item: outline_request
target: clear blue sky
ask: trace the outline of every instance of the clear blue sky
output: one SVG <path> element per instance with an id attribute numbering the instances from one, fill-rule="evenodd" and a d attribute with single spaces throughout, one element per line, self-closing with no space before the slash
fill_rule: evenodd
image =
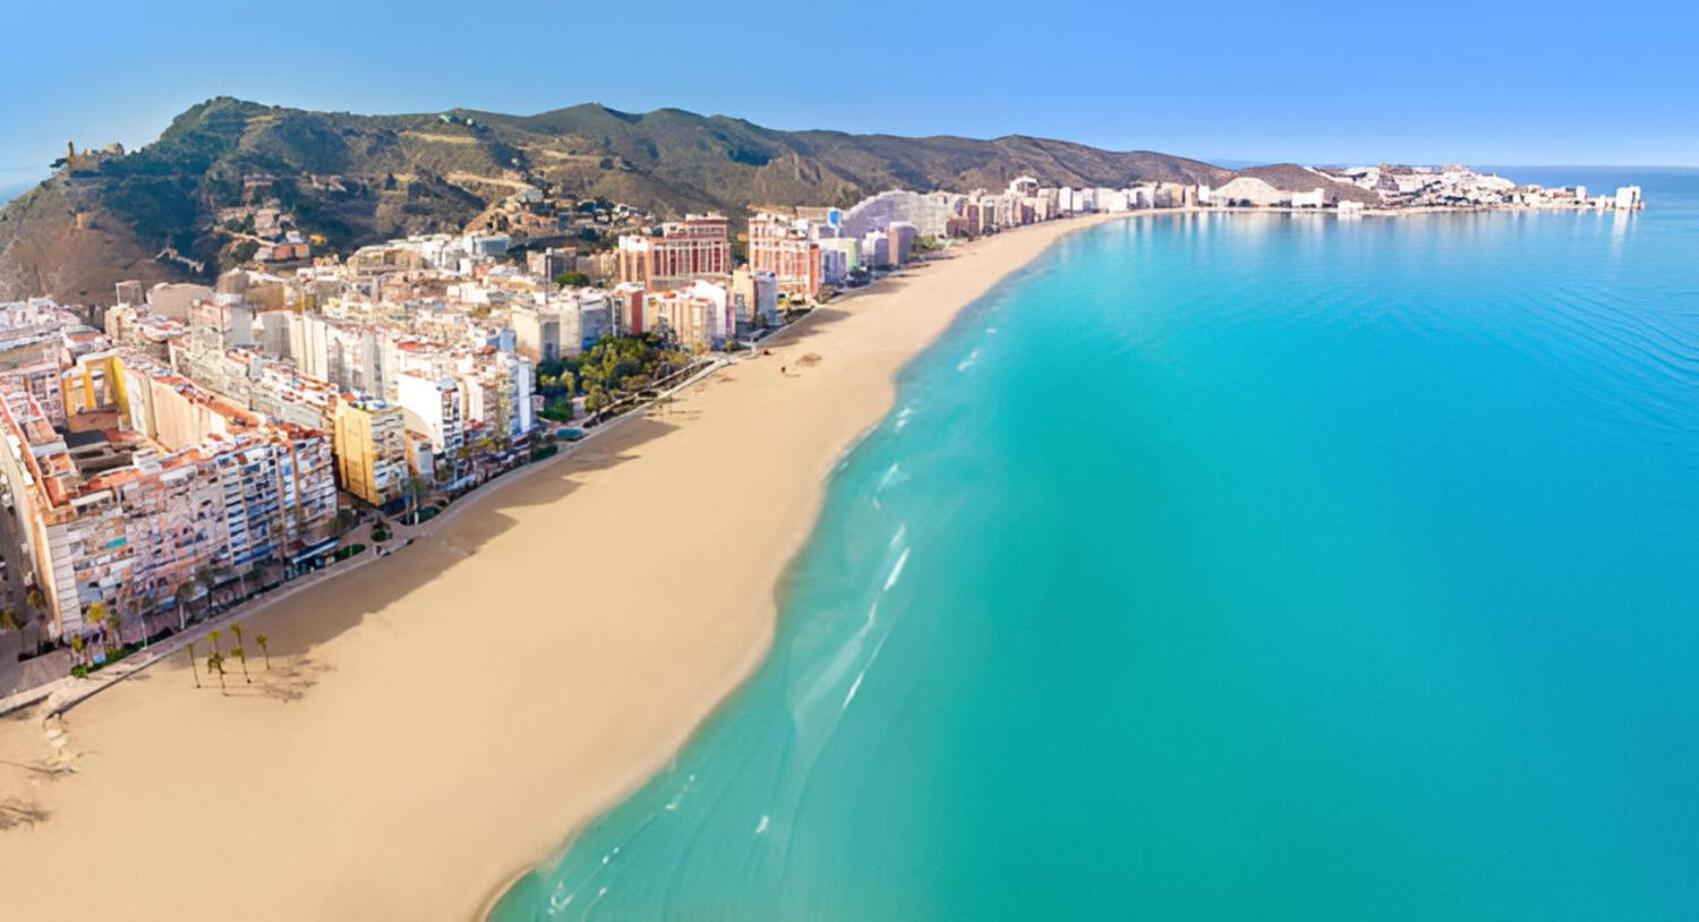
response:
<path id="1" fill-rule="evenodd" d="M 755 2 L 373 2 L 309 0 L 267 6 L 208 0 L 87 0 L 69 7 L 49 0 L 9 0 L 0 7 L 0 189 L 39 176 L 71 137 L 81 145 L 151 141 L 177 111 L 216 94 L 302 107 L 370 112 L 433 111 L 459 106 L 526 114 L 593 99 L 626 111 L 668 106 L 738 115 L 772 127 L 981 136 L 1025 132 L 1122 149 L 1146 148 L 1205 158 L 1256 160 L 1699 165 L 1699 5 L 1622 0 L 1614 3 L 1408 4 L 1278 2 L 1190 4 L 873 0 L 833 4 Z"/>

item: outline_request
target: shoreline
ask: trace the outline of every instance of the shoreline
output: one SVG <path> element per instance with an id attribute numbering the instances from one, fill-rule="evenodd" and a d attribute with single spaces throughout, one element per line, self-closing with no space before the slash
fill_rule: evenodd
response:
<path id="1" fill-rule="evenodd" d="M 891 369 L 882 409 L 839 447 L 826 466 L 827 474 L 819 480 L 805 504 L 807 524 L 795 537 L 795 542 L 770 580 L 773 611 L 762 643 L 748 663 L 738 669 L 734 681 L 702 716 L 681 743 L 670 751 L 667 757 L 637 773 L 632 781 L 598 803 L 561 837 L 556 847 L 543 857 L 519 867 L 507 875 L 483 899 L 472 922 L 488 922 L 499 901 L 530 873 L 565 856 L 587 826 L 641 790 L 673 759 L 694 741 L 698 734 L 724 708 L 728 706 L 769 656 L 781 613 L 780 604 L 796 566 L 803 554 L 818 522 L 830 482 L 830 473 L 885 421 L 895 405 L 897 379 L 901 372 L 946 333 L 964 311 L 996 286 L 1042 257 L 1062 236 L 1119 219 L 1140 217 L 1138 212 L 1081 215 L 1031 226 L 1054 229 L 1042 245 L 1024 258 L 1003 267 L 974 295 L 953 306 L 944 322 Z M 764 347 L 782 346 L 822 308 L 818 309 L 760 343 Z M 871 286 L 833 300 L 823 307 L 880 295 L 879 286 L 902 276 L 893 276 Z M 1189 214 L 1199 211 L 1195 207 L 1145 211 L 1146 216 Z M 922 271 L 936 262 L 919 264 Z M 959 253 L 945 259 L 960 258 Z"/>
<path id="2" fill-rule="evenodd" d="M 28 807 L 40 818 L 0 831 L 0 862 L 33 884 L 9 900 L 25 918 L 54 918 L 78 912 L 62 898 L 81 876 L 71 856 L 91 842 L 110 842 L 128 872 L 150 882 L 146 905 L 126 907 L 131 918 L 213 918 L 239 900 L 248 918 L 465 917 L 493 903 L 519 876 L 559 853 L 577 831 L 652 777 L 744 683 L 771 647 L 783 577 L 813 530 L 832 468 L 891 409 L 897 372 L 952 324 L 962 309 L 1073 231 L 1137 213 L 1050 222 L 985 238 L 854 297 L 829 303 L 762 346 L 773 353 L 732 364 L 548 462 L 503 479 L 407 549 L 273 601 L 245 617 L 250 630 L 272 633 L 272 671 L 251 660 L 255 683 L 231 676 L 233 695 L 193 688 L 180 659 L 162 662 L 82 704 L 66 716 L 62 744 L 78 773 L 46 780 L 26 770 L 0 767 L 0 802 Z M 53 752 L 35 720 L 0 720 L 0 757 L 29 764 Z M 200 871 L 191 887 L 178 876 L 185 866 Z"/>

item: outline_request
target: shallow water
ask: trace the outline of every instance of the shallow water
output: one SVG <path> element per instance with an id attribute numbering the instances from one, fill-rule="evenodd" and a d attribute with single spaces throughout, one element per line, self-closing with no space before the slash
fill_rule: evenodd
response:
<path id="1" fill-rule="evenodd" d="M 772 658 L 661 775 L 507 894 L 495 918 L 724 919 L 1691 919 L 1699 906 L 1699 302 L 1699 173 L 1629 171 L 1651 200 L 1643 214 L 1483 214 L 1374 219 L 1223 215 L 1133 220 L 1075 234 L 975 305 L 903 374 L 897 408 L 838 469 L 814 538 L 795 566 Z M 1573 170 L 1531 180 L 1613 185 L 1620 177 Z"/>

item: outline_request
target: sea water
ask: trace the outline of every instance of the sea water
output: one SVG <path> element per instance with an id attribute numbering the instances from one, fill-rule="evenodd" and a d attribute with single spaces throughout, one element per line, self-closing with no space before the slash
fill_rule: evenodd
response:
<path id="1" fill-rule="evenodd" d="M 817 530 L 791 572 L 772 657 L 665 771 L 507 894 L 495 919 L 1677 920 L 1699 918 L 1699 173 L 1566 173 L 1535 179 L 1646 186 L 1644 213 L 1484 213 L 1348 220 L 1309 216 L 1202 215 L 1134 218 L 1073 234 L 976 304 L 902 375 L 896 407 L 837 469 Z"/>

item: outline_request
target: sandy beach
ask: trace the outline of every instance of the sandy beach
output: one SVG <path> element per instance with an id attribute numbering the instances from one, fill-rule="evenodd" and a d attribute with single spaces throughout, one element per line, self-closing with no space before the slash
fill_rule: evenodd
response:
<path id="1" fill-rule="evenodd" d="M 228 697 L 204 676 L 197 691 L 184 656 L 153 667 L 70 711 L 63 721 L 77 773 L 50 777 L 24 767 L 50 754 L 39 714 L 27 711 L 0 719 L 0 870 L 5 918 L 43 920 L 109 914 L 128 919 L 472 919 L 502 883 L 559 848 L 565 836 L 660 768 L 761 659 L 774 633 L 776 582 L 812 527 L 829 472 L 842 453 L 891 406 L 894 373 L 947 326 L 961 308 L 1066 233 L 1107 217 L 1041 224 L 976 242 L 868 292 L 823 308 L 769 344 L 773 354 L 742 362 L 696 384 L 672 403 L 625 421 L 558 460 L 478 491 L 446 525 L 399 553 L 282 599 L 245 621 L 247 631 L 270 635 L 271 667 L 251 657 L 252 683 L 233 670 Z"/>

